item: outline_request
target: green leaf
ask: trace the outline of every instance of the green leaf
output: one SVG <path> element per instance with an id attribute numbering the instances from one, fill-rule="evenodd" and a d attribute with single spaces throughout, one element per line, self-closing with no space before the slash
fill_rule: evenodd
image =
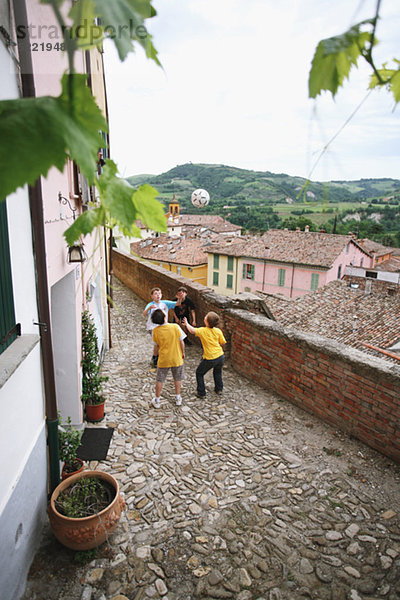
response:
<path id="1" fill-rule="evenodd" d="M 90 233 L 97 227 L 106 225 L 106 215 L 104 210 L 101 206 L 86 211 L 78 217 L 68 229 L 64 232 L 64 236 L 68 245 L 71 246 L 80 239 L 80 235 L 85 235 Z"/>
<path id="2" fill-rule="evenodd" d="M 349 74 L 352 67 L 357 64 L 358 58 L 362 55 L 365 50 L 367 43 L 371 41 L 371 32 L 360 31 L 362 26 L 373 24 L 373 20 L 368 20 L 355 25 L 342 35 L 329 38 L 320 41 L 315 52 L 309 76 L 309 97 L 314 98 L 324 90 L 330 91 L 334 97 L 339 89 L 343 84 L 344 79 L 349 77 Z"/>
<path id="3" fill-rule="evenodd" d="M 74 3 L 69 13 L 69 17 L 73 19 L 73 24 L 70 30 L 71 35 L 79 47 L 88 48 L 96 46 L 101 46 L 104 35 L 104 29 L 101 24 L 96 24 L 95 21 L 96 17 L 93 0 L 81 0 Z"/>
<path id="4" fill-rule="evenodd" d="M 108 131 L 108 125 L 93 97 L 90 90 L 86 84 L 86 75 L 76 75 L 65 75 L 62 80 L 63 94 L 57 99 L 65 114 L 64 133 L 65 140 L 70 156 L 78 165 L 82 173 L 86 176 L 90 183 L 94 181 L 97 163 L 97 153 L 99 148 L 104 146 L 104 140 L 99 131 Z M 71 107 L 68 84 L 69 78 L 73 80 L 73 103 Z"/>
<path id="5" fill-rule="evenodd" d="M 158 194 L 157 190 L 148 184 L 141 185 L 138 190 L 134 192 L 132 199 L 137 211 L 139 218 L 151 229 L 158 231 L 167 231 L 165 212 L 164 208 L 160 202 L 156 199 Z"/>
<path id="6" fill-rule="evenodd" d="M 160 65 L 156 50 L 153 45 L 151 36 L 148 32 L 144 24 L 144 19 L 153 17 L 156 13 L 149 0 L 94 0 L 94 11 L 101 19 L 105 34 L 114 41 L 121 61 L 125 59 L 129 52 L 134 50 L 133 42 L 137 42 L 144 48 L 146 55 Z M 80 0 L 86 2 L 91 0 Z"/>
<path id="7" fill-rule="evenodd" d="M 40 175 L 45 176 L 53 165 L 61 172 L 68 157 L 75 161 L 90 183 L 94 181 L 96 169 L 97 151 L 105 143 L 98 130 L 107 130 L 107 125 L 86 84 L 86 77 L 82 75 L 74 75 L 72 81 L 73 100 L 70 96 L 67 75 L 62 80 L 63 92 L 58 98 L 46 97 L 0 101 L 0 138 L 2 142 L 0 146 L 0 187 L 2 199 L 25 184 L 33 185 Z M 18 135 L 22 130 L 25 135 Z"/>
<path id="8" fill-rule="evenodd" d="M 393 94 L 396 103 L 400 101 L 400 69 L 389 69 L 384 64 L 382 68 L 377 70 L 377 74 L 375 73 L 371 76 L 369 88 L 371 89 L 381 86 L 387 86 Z M 396 59 L 393 59 L 395 63 L 400 64 L 400 61 Z"/>

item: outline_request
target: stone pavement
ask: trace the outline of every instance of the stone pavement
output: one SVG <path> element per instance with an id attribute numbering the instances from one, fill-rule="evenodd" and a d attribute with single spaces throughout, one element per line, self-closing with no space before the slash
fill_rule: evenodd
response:
<path id="1" fill-rule="evenodd" d="M 355 600 L 366 599 L 394 600 L 400 598 L 400 467 L 364 445 L 319 422 L 315 418 L 252 384 L 232 370 L 228 360 L 224 370 L 224 396 L 214 395 L 211 373 L 206 376 L 208 394 L 205 400 L 196 399 L 194 370 L 202 354 L 198 345 L 187 348 L 186 379 L 183 385 L 183 406 L 175 407 L 172 380 L 169 374 L 159 411 L 150 406 L 156 376 L 148 366 L 153 347 L 142 314 L 145 303 L 116 281 L 115 299 L 117 307 L 112 310 L 112 349 L 106 354 L 103 372 L 109 375 L 105 424 L 115 428 L 107 460 L 89 465 L 116 475 L 128 506 L 113 537 L 92 556 L 79 555 L 60 546 L 47 526 L 39 549 L 32 566 L 24 600 L 178 600 L 230 598 L 236 600 Z"/>

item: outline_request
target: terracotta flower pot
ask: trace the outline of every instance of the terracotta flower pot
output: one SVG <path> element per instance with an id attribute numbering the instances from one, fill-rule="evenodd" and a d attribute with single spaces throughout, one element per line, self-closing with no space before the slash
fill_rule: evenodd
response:
<path id="1" fill-rule="evenodd" d="M 84 462 L 84 461 L 76 457 L 75 461 L 80 464 L 80 467 L 75 470 L 70 472 L 66 470 L 66 465 L 64 462 L 61 473 L 61 477 L 62 481 L 74 475 L 83 471 L 85 467 Z"/>
<path id="2" fill-rule="evenodd" d="M 49 520 L 55 536 L 64 545 L 73 550 L 86 550 L 94 548 L 102 544 L 115 529 L 119 521 L 122 511 L 126 505 L 120 495 L 118 482 L 113 476 L 107 473 L 99 471 L 84 471 L 61 482 L 52 493 L 48 510 Z M 105 509 L 98 513 L 88 517 L 80 518 L 73 518 L 67 517 L 58 512 L 55 506 L 55 502 L 61 492 L 84 477 L 92 477 L 99 478 L 109 483 L 115 489 L 115 495 L 112 501 Z"/>
<path id="3" fill-rule="evenodd" d="M 104 408 L 105 402 L 104 402 L 100 404 L 90 404 L 86 403 L 85 405 L 86 415 L 88 420 L 91 421 L 96 422 L 102 420 L 104 417 Z"/>

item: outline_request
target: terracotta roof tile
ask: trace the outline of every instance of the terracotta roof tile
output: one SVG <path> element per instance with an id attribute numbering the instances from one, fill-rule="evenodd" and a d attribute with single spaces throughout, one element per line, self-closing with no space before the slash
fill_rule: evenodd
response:
<path id="1" fill-rule="evenodd" d="M 273 261 L 296 263 L 330 268 L 338 256 L 349 242 L 358 245 L 352 237 L 347 235 L 339 235 L 315 232 L 276 230 L 270 230 L 260 237 L 254 237 L 251 242 L 247 242 L 243 247 L 237 246 L 228 250 L 222 246 L 214 250 L 226 254 L 241 255 L 245 257 L 263 259 Z"/>
<path id="2" fill-rule="evenodd" d="M 364 290 L 354 289 L 348 286 L 345 281 L 336 280 L 310 293 L 292 300 L 271 295 L 263 295 L 267 305 L 278 322 L 285 326 L 319 334 L 325 337 L 333 339 L 383 358 L 384 354 L 367 349 L 362 343 L 365 342 L 384 349 L 388 349 L 400 339 L 400 295 L 392 296 L 381 293 L 372 293 L 366 294 Z"/>

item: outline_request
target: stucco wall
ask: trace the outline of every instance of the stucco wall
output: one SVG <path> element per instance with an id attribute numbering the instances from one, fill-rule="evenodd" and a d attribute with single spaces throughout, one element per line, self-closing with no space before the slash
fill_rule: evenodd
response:
<path id="1" fill-rule="evenodd" d="M 400 463 L 400 367 L 322 337 L 288 329 L 262 315 L 246 310 L 233 308 L 229 299 L 216 294 L 209 289 L 168 273 L 162 269 L 144 264 L 124 254 L 114 252 L 114 274 L 144 300 L 148 300 L 150 288 L 158 284 L 163 291 L 164 298 L 172 298 L 178 285 L 185 284 L 197 307 L 198 321 L 209 310 L 215 310 L 223 317 L 222 326 L 227 337 L 232 366 L 243 375 L 332 425 L 345 431 Z"/>

